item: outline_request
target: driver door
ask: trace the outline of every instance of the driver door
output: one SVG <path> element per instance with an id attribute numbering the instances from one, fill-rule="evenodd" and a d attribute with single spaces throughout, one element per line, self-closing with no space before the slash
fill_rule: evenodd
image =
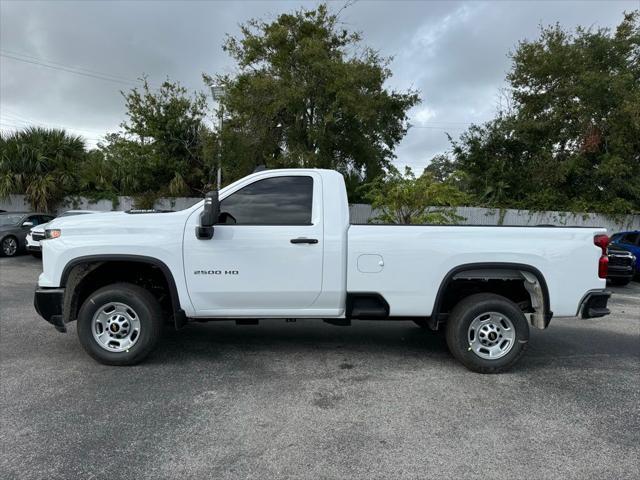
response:
<path id="1" fill-rule="evenodd" d="M 313 173 L 276 175 L 272 172 L 266 172 L 262 178 L 258 177 L 224 195 L 220 203 L 220 218 L 224 223 L 215 224 L 213 239 L 201 240 L 195 236 L 200 210 L 192 214 L 185 229 L 184 248 L 185 275 L 190 298 L 198 316 L 273 316 L 297 313 L 312 306 L 322 290 L 323 237 L 321 180 L 319 175 Z"/>

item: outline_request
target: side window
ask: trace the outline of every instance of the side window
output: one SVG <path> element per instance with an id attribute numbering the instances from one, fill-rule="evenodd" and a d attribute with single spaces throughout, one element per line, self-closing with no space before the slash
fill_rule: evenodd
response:
<path id="1" fill-rule="evenodd" d="M 622 242 L 627 244 L 634 245 L 636 244 L 640 235 L 640 234 L 636 233 L 631 233 L 627 234 L 623 237 Z"/>
<path id="2" fill-rule="evenodd" d="M 27 217 L 23 222 L 23 223 L 28 221 L 33 223 L 33 226 L 39 225 L 41 223 L 40 221 L 40 217 L 35 215 L 34 215 Z"/>
<path id="3" fill-rule="evenodd" d="M 221 201 L 220 209 L 221 213 L 220 223 L 243 225 L 311 225 L 313 190 L 313 178 L 306 176 L 282 176 L 268 178 L 257 181 L 240 189 Z"/>

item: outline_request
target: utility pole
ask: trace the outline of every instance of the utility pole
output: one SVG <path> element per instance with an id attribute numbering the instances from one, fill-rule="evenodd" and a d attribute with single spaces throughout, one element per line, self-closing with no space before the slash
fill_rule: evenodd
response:
<path id="1" fill-rule="evenodd" d="M 219 84 L 213 84 L 210 86 L 212 95 L 214 101 L 218 102 L 218 147 L 217 170 L 217 190 L 219 191 L 221 187 L 221 175 L 222 153 L 222 135 L 224 112 L 224 107 L 221 101 L 222 97 L 224 94 L 224 87 Z"/>

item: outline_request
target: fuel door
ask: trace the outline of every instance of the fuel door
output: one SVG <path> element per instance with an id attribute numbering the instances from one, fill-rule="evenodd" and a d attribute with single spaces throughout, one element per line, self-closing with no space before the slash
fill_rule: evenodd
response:
<path id="1" fill-rule="evenodd" d="M 378 273 L 382 271 L 384 266 L 384 261 L 382 255 L 372 254 L 363 254 L 358 257 L 357 262 L 357 267 L 359 272 L 364 273 Z"/>

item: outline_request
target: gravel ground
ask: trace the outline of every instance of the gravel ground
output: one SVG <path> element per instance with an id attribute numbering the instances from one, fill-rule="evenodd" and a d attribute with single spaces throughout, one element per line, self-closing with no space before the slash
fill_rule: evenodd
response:
<path id="1" fill-rule="evenodd" d="M 41 266 L 36 258 L 0 258 L 0 441 L 0 476 L 4 479 L 92 479 L 347 478 L 616 479 L 640 479 L 640 283 L 613 289 L 612 315 L 596 320 L 554 319 L 546 332 L 533 330 L 529 350 L 512 372 L 495 376 L 477 375 L 466 370 L 449 355 L 442 337 L 424 331 L 407 322 L 360 322 L 347 329 L 309 320 L 292 323 L 273 321 L 256 326 L 236 326 L 229 322 L 191 325 L 179 332 L 166 332 L 158 351 L 142 365 L 125 368 L 97 365 L 81 348 L 72 323 L 68 334 L 61 334 L 37 316 L 32 306 L 33 290 Z"/>

